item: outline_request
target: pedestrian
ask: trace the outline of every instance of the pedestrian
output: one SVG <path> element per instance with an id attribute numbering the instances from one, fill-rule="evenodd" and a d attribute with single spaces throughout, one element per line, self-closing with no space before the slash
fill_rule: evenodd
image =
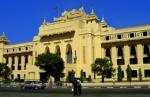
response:
<path id="1" fill-rule="evenodd" d="M 73 84 L 73 91 L 74 95 L 78 95 L 78 83 L 76 79 L 74 79 Z"/>
<path id="2" fill-rule="evenodd" d="M 81 95 L 82 91 L 81 81 L 79 79 L 77 80 L 78 84 L 78 95 Z"/>

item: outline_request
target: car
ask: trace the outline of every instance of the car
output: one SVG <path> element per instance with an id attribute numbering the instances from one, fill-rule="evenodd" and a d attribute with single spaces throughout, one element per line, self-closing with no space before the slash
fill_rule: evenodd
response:
<path id="1" fill-rule="evenodd" d="M 23 84 L 21 86 L 22 89 L 34 89 L 35 90 L 40 89 L 44 89 L 46 86 L 42 83 L 36 82 L 32 82 L 28 81 L 30 82 L 26 82 Z"/>

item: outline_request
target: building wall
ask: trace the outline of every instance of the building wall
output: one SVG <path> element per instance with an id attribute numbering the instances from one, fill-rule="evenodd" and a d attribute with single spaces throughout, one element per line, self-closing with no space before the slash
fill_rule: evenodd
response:
<path id="1" fill-rule="evenodd" d="M 136 70 L 137 76 L 134 80 L 138 80 L 138 69 L 141 68 L 144 81 L 145 80 L 149 80 L 150 76 L 150 61 L 149 53 L 144 54 L 144 45 L 147 45 L 150 53 L 150 25 L 139 26 L 124 28 L 116 29 L 109 26 L 106 22 L 104 18 L 102 18 L 101 22 L 98 22 L 98 19 L 93 10 L 92 10 L 90 14 L 85 14 L 83 7 L 78 10 L 73 10 L 68 12 L 64 12 L 60 18 L 54 18 L 54 21 L 52 23 L 48 23 L 45 19 L 43 23 L 39 28 L 39 33 L 34 37 L 32 42 L 23 43 L 10 45 L 7 44 L 7 38 L 1 35 L 0 46 L 0 62 L 6 62 L 11 69 L 15 68 L 12 73 L 11 77 L 14 79 L 20 77 L 20 79 L 31 80 L 40 80 L 40 72 L 45 72 L 36 67 L 35 64 L 36 58 L 39 54 L 44 53 L 48 48 L 52 53 L 56 53 L 58 47 L 60 50 L 61 56 L 65 63 L 65 71 L 64 69 L 65 76 L 64 80 L 68 76 L 68 72 L 74 70 L 76 77 L 80 77 L 81 69 L 85 73 L 87 78 L 90 74 L 93 79 L 93 74 L 91 71 L 91 64 L 93 64 L 96 58 L 110 57 L 113 63 L 113 67 L 117 70 L 118 64 L 120 64 L 124 72 L 124 80 L 126 80 L 126 69 L 128 64 L 131 66 L 132 70 Z M 134 46 L 136 55 L 132 54 L 131 56 L 131 46 Z M 137 59 L 135 64 L 131 64 L 130 59 L 133 61 L 135 60 L 130 58 Z M 142 62 L 144 57 L 147 61 L 147 63 Z M 116 73 L 115 79 L 117 79 L 117 71 Z M 67 62 L 67 56 L 69 57 Z M 112 79 L 106 79 L 111 81 Z M 122 64 L 122 60 L 124 61 Z M 96 77 L 99 78 L 101 77 Z"/>

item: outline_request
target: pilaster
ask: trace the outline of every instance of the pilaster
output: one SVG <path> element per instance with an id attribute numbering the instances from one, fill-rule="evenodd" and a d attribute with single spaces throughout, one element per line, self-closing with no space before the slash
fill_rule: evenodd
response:
<path id="1" fill-rule="evenodd" d="M 32 56 L 30 54 L 28 57 L 28 65 L 34 65 L 33 62 Z"/>
<path id="2" fill-rule="evenodd" d="M 24 68 L 25 62 L 25 56 L 21 56 L 21 70 L 22 70 L 26 69 Z"/>
<path id="3" fill-rule="evenodd" d="M 116 68 L 117 66 L 117 49 L 114 45 L 111 49 L 111 59 L 114 67 Z"/>
<path id="4" fill-rule="evenodd" d="M 130 57 L 130 49 L 129 45 L 124 45 L 124 53 L 123 51 L 125 64 L 127 66 L 130 62 L 129 63 Z"/>
<path id="5" fill-rule="evenodd" d="M 10 67 L 13 65 L 12 62 L 12 57 L 9 57 L 8 60 L 8 67 L 12 68 Z"/>
<path id="6" fill-rule="evenodd" d="M 18 70 L 18 56 L 15 56 L 14 60 L 15 58 L 15 63 L 14 64 L 15 70 Z"/>

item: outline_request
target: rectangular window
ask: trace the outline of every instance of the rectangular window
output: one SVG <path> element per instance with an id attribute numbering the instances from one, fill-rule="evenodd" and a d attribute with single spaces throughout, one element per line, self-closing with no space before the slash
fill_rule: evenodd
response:
<path id="1" fill-rule="evenodd" d="M 6 59 L 6 64 L 8 64 L 8 56 Z"/>
<path id="2" fill-rule="evenodd" d="M 132 77 L 137 78 L 137 70 L 132 70 Z"/>
<path id="3" fill-rule="evenodd" d="M 144 57 L 143 60 L 144 65 L 145 64 L 149 64 L 150 62 L 150 57 Z"/>
<path id="4" fill-rule="evenodd" d="M 19 56 L 18 60 L 18 64 L 21 64 L 21 56 Z"/>
<path id="5" fill-rule="evenodd" d="M 13 64 L 12 66 L 12 70 L 15 70 L 15 66 Z"/>
<path id="6" fill-rule="evenodd" d="M 130 58 L 130 64 L 137 64 L 137 58 Z"/>
<path id="7" fill-rule="evenodd" d="M 144 73 L 145 77 L 150 77 L 150 70 L 145 70 Z"/>
<path id="8" fill-rule="evenodd" d="M 117 35 L 117 39 L 121 39 L 121 35 Z"/>
<path id="9" fill-rule="evenodd" d="M 124 59 L 117 59 L 117 65 L 124 65 L 125 63 L 124 64 Z"/>
<path id="10" fill-rule="evenodd" d="M 11 79 L 13 80 L 14 79 L 14 75 L 12 73 L 11 75 Z"/>
<path id="11" fill-rule="evenodd" d="M 133 38 L 134 37 L 134 33 L 130 33 L 130 38 Z"/>
<path id="12" fill-rule="evenodd" d="M 26 54 L 25 59 L 25 64 L 29 63 L 28 62 L 28 56 Z"/>
<path id="13" fill-rule="evenodd" d="M 21 66 L 19 64 L 18 66 L 18 70 L 21 70 Z"/>
<path id="14" fill-rule="evenodd" d="M 122 78 L 124 78 L 124 72 L 122 70 Z"/>
<path id="15" fill-rule="evenodd" d="M 17 74 L 17 77 L 20 81 L 20 74 Z"/>
<path id="16" fill-rule="evenodd" d="M 15 59 L 16 58 L 12 57 L 12 66 L 15 62 Z"/>
<path id="17" fill-rule="evenodd" d="M 110 40 L 110 37 L 108 36 L 106 36 L 106 40 Z"/>
<path id="18" fill-rule="evenodd" d="M 148 35 L 147 32 L 143 32 L 143 36 L 147 36 Z"/>

